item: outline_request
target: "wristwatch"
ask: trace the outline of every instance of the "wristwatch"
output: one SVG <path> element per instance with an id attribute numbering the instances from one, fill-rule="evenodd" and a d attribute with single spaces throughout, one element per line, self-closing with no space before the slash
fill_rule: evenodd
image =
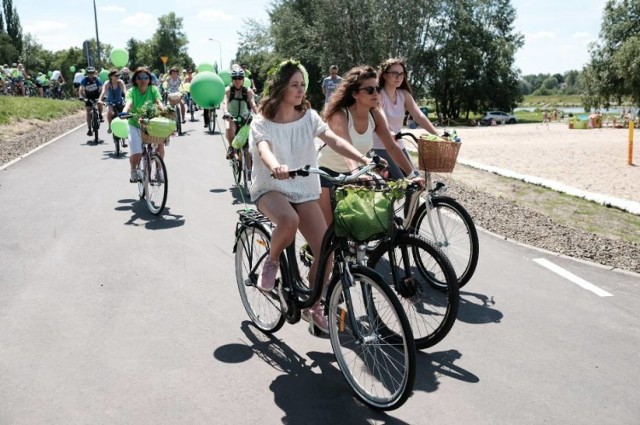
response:
<path id="1" fill-rule="evenodd" d="M 416 178 L 421 177 L 421 176 L 418 170 L 413 170 L 409 175 L 408 177 L 412 179 Z"/>

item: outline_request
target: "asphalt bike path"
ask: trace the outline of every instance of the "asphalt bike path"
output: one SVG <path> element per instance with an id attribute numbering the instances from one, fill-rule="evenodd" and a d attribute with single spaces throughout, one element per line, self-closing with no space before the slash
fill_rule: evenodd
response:
<path id="1" fill-rule="evenodd" d="M 173 138 L 166 154 L 169 188 L 167 207 L 161 217 L 152 216 L 138 199 L 136 185 L 128 183 L 128 158 L 114 158 L 111 138 L 102 128 L 104 143 L 94 146 L 81 128 L 0 172 L 0 423 L 95 424 L 133 423 L 392 424 L 634 423 L 640 415 L 635 396 L 640 390 L 638 367 L 640 280 L 636 275 L 625 274 L 511 243 L 480 231 L 480 259 L 475 276 L 461 291 L 462 302 L 457 322 L 443 342 L 420 354 L 414 394 L 401 409 L 383 414 L 359 404 L 337 368 L 328 339 L 309 336 L 305 322 L 287 326 L 272 336 L 265 336 L 250 325 L 236 289 L 232 249 L 237 210 L 244 207 L 234 187 L 221 136 L 205 134 L 201 121 L 186 124 L 186 135 Z"/>

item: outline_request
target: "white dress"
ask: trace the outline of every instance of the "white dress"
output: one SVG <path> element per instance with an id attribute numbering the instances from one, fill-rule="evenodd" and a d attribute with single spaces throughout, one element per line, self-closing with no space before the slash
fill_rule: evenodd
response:
<path id="1" fill-rule="evenodd" d="M 291 169 L 302 167 L 306 165 L 317 167 L 317 159 L 314 138 L 325 132 L 329 128 L 315 110 L 310 109 L 299 119 L 290 123 L 275 123 L 259 115 L 252 121 L 249 141 L 253 159 L 252 174 L 252 183 L 250 191 L 251 198 L 254 202 L 267 192 L 272 191 L 280 192 L 292 203 L 300 203 L 318 199 L 320 194 L 320 187 L 319 176 L 312 174 L 307 177 L 298 177 L 286 180 L 279 180 L 271 177 L 271 173 L 260 158 L 255 146 L 262 141 L 269 141 L 271 150 L 281 165 L 286 165 Z"/>

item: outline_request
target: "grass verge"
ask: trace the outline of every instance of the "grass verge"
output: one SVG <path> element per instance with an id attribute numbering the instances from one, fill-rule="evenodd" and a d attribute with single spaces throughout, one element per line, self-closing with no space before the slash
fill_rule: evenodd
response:
<path id="1" fill-rule="evenodd" d="M 45 121 L 49 121 L 60 118 L 79 111 L 85 107 L 83 103 L 76 100 L 58 100 L 38 98 L 22 97 L 0 96 L 0 125 L 7 125 L 19 120 L 37 119 Z"/>

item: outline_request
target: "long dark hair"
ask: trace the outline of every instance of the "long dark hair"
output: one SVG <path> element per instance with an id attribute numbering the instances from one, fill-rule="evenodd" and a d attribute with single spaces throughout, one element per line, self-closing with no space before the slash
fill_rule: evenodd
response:
<path id="1" fill-rule="evenodd" d="M 390 58 L 383 62 L 379 67 L 379 71 L 378 84 L 380 87 L 384 87 L 386 82 L 385 78 L 387 74 L 392 66 L 398 64 L 402 66 L 404 74 L 403 82 L 399 88 L 408 91 L 412 96 L 412 90 L 408 82 L 408 77 L 407 72 L 406 65 L 404 60 L 400 58 Z"/>
<path id="2" fill-rule="evenodd" d="M 324 120 L 327 121 L 335 114 L 341 110 L 353 105 L 356 101 L 353 95 L 361 86 L 362 82 L 368 79 L 377 78 L 376 70 L 372 66 L 363 65 L 352 68 L 344 75 L 342 80 L 335 91 L 331 96 L 329 102 L 326 106 L 322 115 Z"/>
<path id="3" fill-rule="evenodd" d="M 302 74 L 303 78 L 307 78 L 301 67 L 299 62 L 293 60 L 289 60 L 283 62 L 271 70 L 264 91 L 264 95 L 260 102 L 260 110 L 263 116 L 269 120 L 273 120 L 277 113 L 285 91 L 292 77 L 298 72 Z M 306 98 L 306 93 L 300 105 L 294 106 L 297 111 L 305 111 L 311 107 L 310 103 Z"/>

